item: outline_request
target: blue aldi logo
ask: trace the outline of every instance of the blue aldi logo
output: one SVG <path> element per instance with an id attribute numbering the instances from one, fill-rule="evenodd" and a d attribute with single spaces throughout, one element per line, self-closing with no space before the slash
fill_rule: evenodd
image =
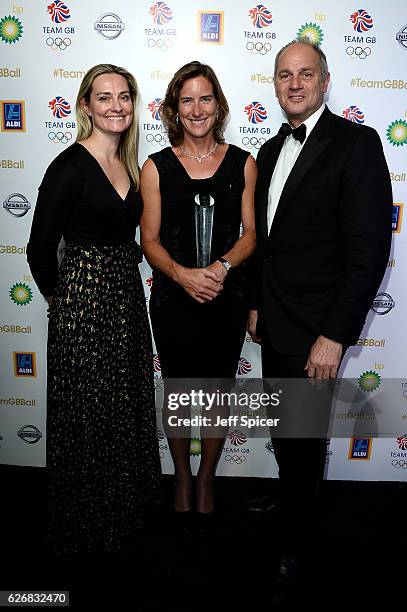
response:
<path id="1" fill-rule="evenodd" d="M 401 228 L 403 211 L 403 206 L 405 206 L 401 203 L 394 203 L 393 206 L 392 228 L 393 233 L 399 233 L 401 232 Z"/>
<path id="2" fill-rule="evenodd" d="M 372 438 L 351 438 L 350 443 L 348 458 L 350 460 L 370 460 L 372 442 Z"/>
<path id="3" fill-rule="evenodd" d="M 1 109 L 1 132 L 26 132 L 25 119 L 25 110 L 24 101 L 0 101 Z"/>
<path id="4" fill-rule="evenodd" d="M 223 11 L 199 11 L 199 38 L 200 42 L 205 42 L 219 44 L 223 44 Z"/>
<path id="5" fill-rule="evenodd" d="M 35 352 L 21 353 L 23 352 L 13 352 L 14 364 L 14 373 L 16 377 L 36 377 L 36 365 Z"/>

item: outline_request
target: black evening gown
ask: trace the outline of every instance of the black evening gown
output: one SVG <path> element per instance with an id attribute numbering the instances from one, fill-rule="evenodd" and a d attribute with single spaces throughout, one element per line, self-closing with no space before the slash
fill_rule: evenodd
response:
<path id="1" fill-rule="evenodd" d="M 164 378 L 235 378 L 244 339 L 248 312 L 247 271 L 246 262 L 228 272 L 223 291 L 213 301 L 200 304 L 188 295 L 182 287 L 158 270 L 153 270 L 153 282 L 149 306 L 154 337 Z M 150 156 L 157 168 L 159 174 L 161 201 L 161 219 L 160 240 L 162 245 L 176 262 L 190 268 L 197 268 L 197 256 L 195 222 L 195 194 L 210 194 L 214 199 L 214 208 L 210 263 L 214 262 L 229 250 L 239 237 L 241 226 L 241 199 L 245 184 L 244 167 L 249 153 L 233 145 L 229 145 L 224 158 L 215 174 L 210 179 L 192 179 L 170 147 Z"/>
<path id="2" fill-rule="evenodd" d="M 138 267 L 142 257 L 134 238 L 142 207 L 140 196 L 131 185 L 124 201 L 117 193 L 94 157 L 80 144 L 75 143 L 56 158 L 47 171 L 40 187 L 28 249 L 28 258 L 33 275 L 42 294 L 55 296 L 50 310 L 48 335 L 47 466 L 49 473 L 49 545 L 55 552 L 64 554 L 81 551 L 107 551 L 117 549 L 124 538 L 143 525 L 147 513 L 160 498 L 160 467 L 156 434 L 156 419 L 150 334 L 144 294 Z M 66 242 L 65 256 L 58 271 L 56 258 L 57 246 L 62 234 Z"/>

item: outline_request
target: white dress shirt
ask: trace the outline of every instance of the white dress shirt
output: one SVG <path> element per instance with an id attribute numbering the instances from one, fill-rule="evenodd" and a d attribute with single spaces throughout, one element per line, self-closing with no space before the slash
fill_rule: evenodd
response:
<path id="1" fill-rule="evenodd" d="M 323 103 L 320 108 L 303 122 L 306 126 L 306 138 L 302 144 L 291 135 L 287 136 L 284 143 L 279 156 L 271 179 L 268 197 L 267 220 L 268 233 L 269 233 L 285 183 L 306 141 L 324 110 L 326 105 Z"/>

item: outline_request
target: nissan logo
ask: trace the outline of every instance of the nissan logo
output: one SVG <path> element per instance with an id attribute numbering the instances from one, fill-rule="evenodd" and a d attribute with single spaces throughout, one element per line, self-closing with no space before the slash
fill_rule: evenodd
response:
<path id="1" fill-rule="evenodd" d="M 3 208 L 9 212 L 12 215 L 16 217 L 21 217 L 25 215 L 31 207 L 31 203 L 27 199 L 25 196 L 19 193 L 13 193 L 8 195 L 3 204 Z"/>
<path id="2" fill-rule="evenodd" d="M 33 444 L 39 441 L 42 436 L 42 434 L 39 429 L 35 426 L 31 425 L 28 425 L 21 427 L 17 434 L 24 441 L 29 444 Z"/>
<path id="3" fill-rule="evenodd" d="M 375 313 L 380 315 L 384 315 L 390 312 L 395 306 L 395 302 L 391 295 L 387 293 L 378 293 L 373 302 L 373 304 L 371 308 Z"/>

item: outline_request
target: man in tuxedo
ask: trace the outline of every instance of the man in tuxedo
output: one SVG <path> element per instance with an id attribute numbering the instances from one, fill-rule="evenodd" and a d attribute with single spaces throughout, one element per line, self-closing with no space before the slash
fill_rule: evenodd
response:
<path id="1" fill-rule="evenodd" d="M 261 147 L 257 159 L 259 173 L 255 196 L 257 241 L 255 285 L 248 327 L 253 340 L 261 342 L 263 378 L 335 378 L 346 348 L 356 343 L 387 266 L 391 240 L 392 194 L 389 173 L 378 134 L 373 128 L 353 123 L 331 113 L 323 102 L 330 80 L 326 58 L 321 49 L 307 42 L 293 41 L 281 49 L 276 56 L 274 78 L 276 96 L 288 120 L 276 135 Z M 281 560 L 277 575 L 276 601 L 289 593 L 297 578 L 316 512 L 318 489 L 325 467 L 326 439 L 317 438 L 273 438 L 273 446 L 279 469 L 280 505 L 284 534 Z"/>

